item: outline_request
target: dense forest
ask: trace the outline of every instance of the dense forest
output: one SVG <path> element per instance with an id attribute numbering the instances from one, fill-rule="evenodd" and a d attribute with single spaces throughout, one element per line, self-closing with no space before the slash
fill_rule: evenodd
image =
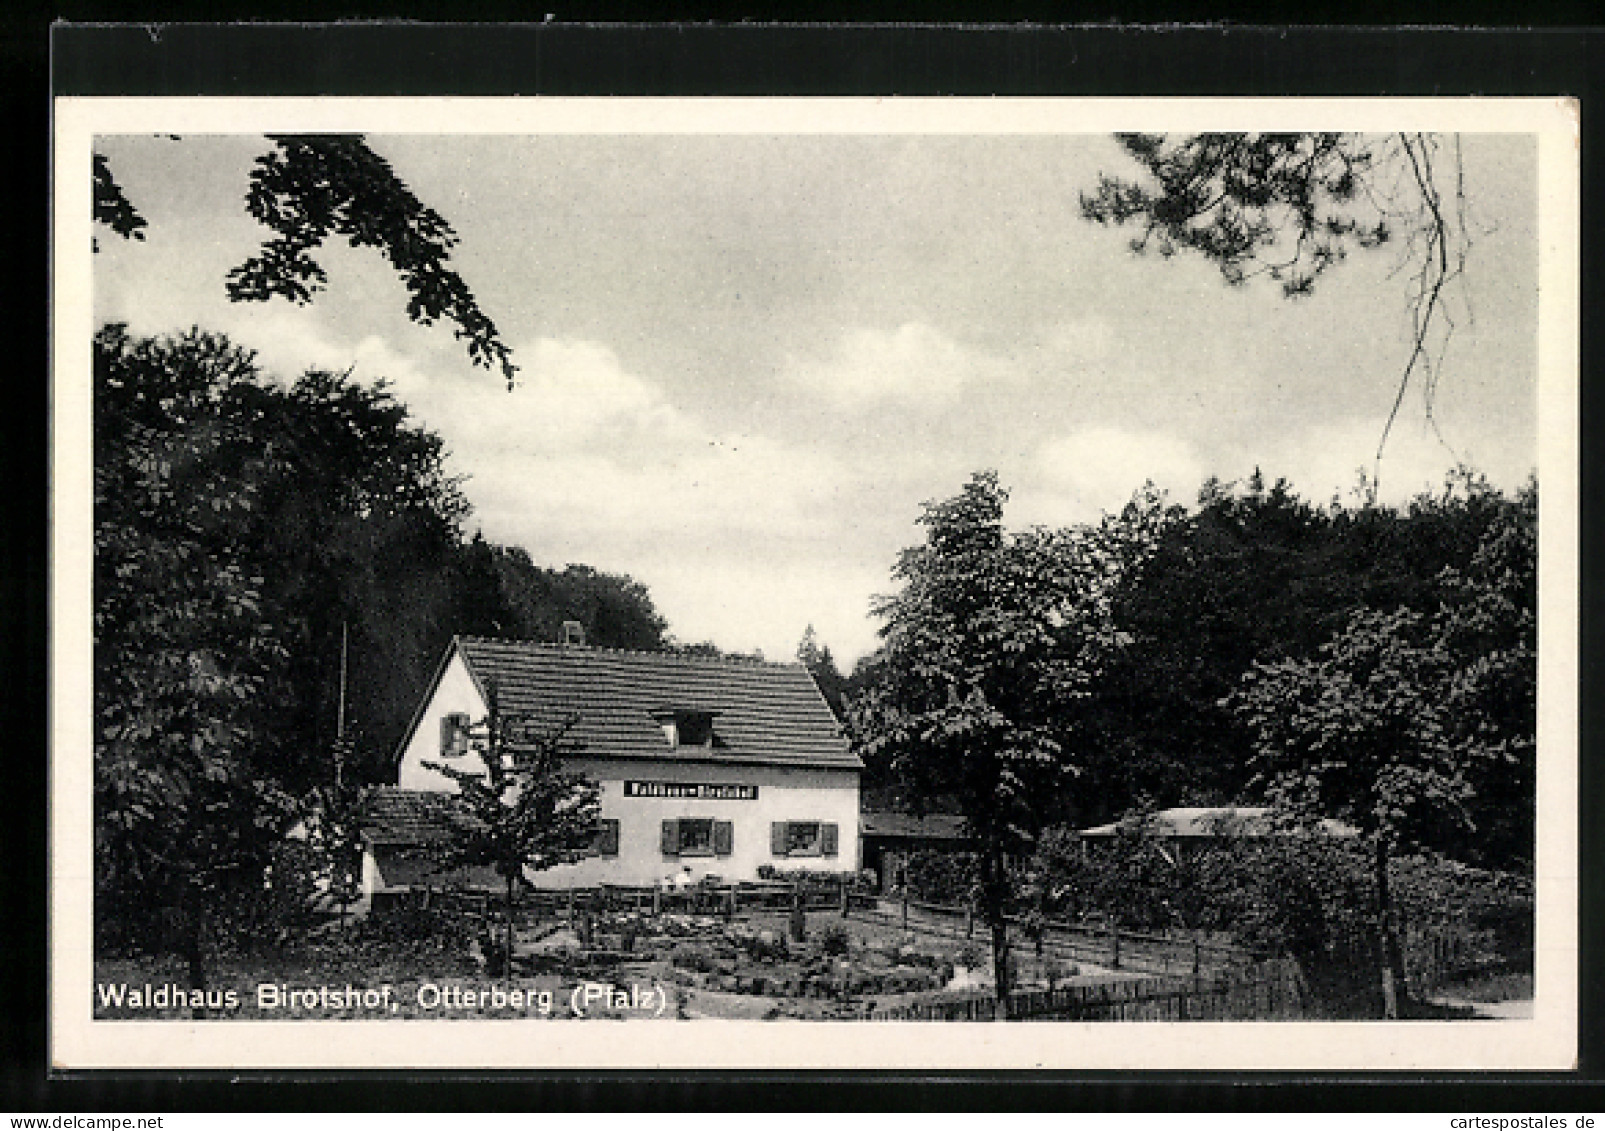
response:
<path id="1" fill-rule="evenodd" d="M 1095 629 L 1111 639 L 1075 693 L 1052 703 L 1066 771 L 1035 795 L 1029 819 L 1034 825 L 1083 827 L 1166 806 L 1265 802 L 1276 770 L 1255 750 L 1258 736 L 1241 694 L 1249 673 L 1291 663 L 1316 664 L 1344 636 L 1357 612 L 1370 610 L 1409 620 L 1420 656 L 1404 675 L 1422 679 L 1435 667 L 1441 682 L 1429 695 L 1453 707 L 1445 742 L 1479 754 L 1453 769 L 1465 796 L 1454 803 L 1461 819 L 1430 829 L 1435 845 L 1480 866 L 1529 868 L 1532 854 L 1536 705 L 1536 482 L 1507 495 L 1470 470 L 1461 470 L 1437 490 L 1394 508 L 1370 501 L 1310 503 L 1285 482 L 1256 473 L 1243 483 L 1205 482 L 1192 506 L 1181 506 L 1150 490 L 1138 491 L 1123 512 L 1078 532 L 1080 543 L 1096 541 L 1109 561 L 1110 579 Z M 850 724 L 867 756 L 866 803 L 901 808 L 961 809 L 954 796 L 910 789 L 890 746 L 873 741 L 885 723 L 866 708 L 889 676 L 885 648 L 861 661 L 843 682 Z"/>

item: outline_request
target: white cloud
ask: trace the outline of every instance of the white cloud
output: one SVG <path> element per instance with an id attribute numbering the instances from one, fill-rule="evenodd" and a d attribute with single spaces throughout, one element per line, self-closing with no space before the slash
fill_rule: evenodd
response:
<path id="1" fill-rule="evenodd" d="M 1010 523 L 1055 525 L 1096 520 L 1102 513 L 1116 511 L 1128 501 L 1134 491 L 1150 480 L 1179 500 L 1191 497 L 1204 474 L 1202 461 L 1188 443 L 1169 433 L 1131 430 L 1110 426 L 1089 426 L 1043 443 L 1010 504 Z"/>
<path id="2" fill-rule="evenodd" d="M 907 322 L 892 331 L 857 327 L 840 336 L 827 358 L 788 358 L 785 373 L 791 380 L 841 408 L 856 409 L 882 403 L 950 405 L 969 382 L 996 377 L 1005 363 L 966 347 L 934 327 L 920 322 Z"/>

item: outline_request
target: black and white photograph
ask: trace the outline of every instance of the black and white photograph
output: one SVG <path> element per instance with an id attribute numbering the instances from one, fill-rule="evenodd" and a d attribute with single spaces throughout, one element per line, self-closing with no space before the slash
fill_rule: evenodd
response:
<path id="1" fill-rule="evenodd" d="M 1576 1059 L 1577 168 L 1575 106 L 1559 100 L 629 99 L 194 99 L 61 99 L 56 116 L 51 1036 L 56 1063 L 79 1067 L 1565 1068 Z"/>

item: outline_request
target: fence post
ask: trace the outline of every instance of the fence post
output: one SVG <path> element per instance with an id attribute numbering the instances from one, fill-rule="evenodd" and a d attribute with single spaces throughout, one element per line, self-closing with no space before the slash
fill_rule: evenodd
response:
<path id="1" fill-rule="evenodd" d="M 575 897 L 574 890 L 571 886 L 567 891 L 566 914 L 566 924 L 571 930 L 575 922 Z"/>
<path id="2" fill-rule="evenodd" d="M 909 914 L 909 897 L 906 885 L 902 893 L 902 927 L 905 932 L 908 928 Z"/>
<path id="3" fill-rule="evenodd" d="M 974 923 L 974 909 L 973 905 L 967 905 L 965 909 L 965 923 L 966 939 L 973 939 Z"/>
<path id="4" fill-rule="evenodd" d="M 1193 949 L 1192 972 L 1196 979 L 1201 972 L 1201 943 L 1195 938 L 1193 942 Z"/>
<path id="5" fill-rule="evenodd" d="M 656 917 L 661 914 L 661 888 L 655 886 L 652 891 L 651 902 L 651 907 L 652 915 Z"/>
<path id="6" fill-rule="evenodd" d="M 845 919 L 849 917 L 850 904 L 849 883 L 844 873 L 840 878 L 839 890 L 841 918 Z"/>
<path id="7" fill-rule="evenodd" d="M 1110 929 L 1111 945 L 1111 968 L 1118 970 L 1121 966 L 1120 932 L 1117 926 L 1111 925 Z"/>

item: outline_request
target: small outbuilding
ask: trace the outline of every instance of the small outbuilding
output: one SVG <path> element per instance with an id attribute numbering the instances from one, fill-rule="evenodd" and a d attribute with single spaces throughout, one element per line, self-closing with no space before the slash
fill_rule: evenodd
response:
<path id="1" fill-rule="evenodd" d="M 1214 806 L 1210 807 L 1174 807 L 1081 830 L 1077 833 L 1085 852 L 1089 845 L 1112 842 L 1122 838 L 1141 837 L 1173 864 L 1201 849 L 1235 839 L 1274 836 L 1281 832 L 1267 807 Z M 1328 819 L 1320 822 L 1319 829 L 1323 835 L 1342 837 L 1357 836 L 1356 830 L 1342 822 Z"/>
<path id="2" fill-rule="evenodd" d="M 889 811 L 864 811 L 860 818 L 860 834 L 863 868 L 876 873 L 882 892 L 901 887 L 908 861 L 915 853 L 926 851 L 957 853 L 973 850 L 974 842 L 967 830 L 965 818 L 959 815 L 943 814 L 916 815 Z"/>

